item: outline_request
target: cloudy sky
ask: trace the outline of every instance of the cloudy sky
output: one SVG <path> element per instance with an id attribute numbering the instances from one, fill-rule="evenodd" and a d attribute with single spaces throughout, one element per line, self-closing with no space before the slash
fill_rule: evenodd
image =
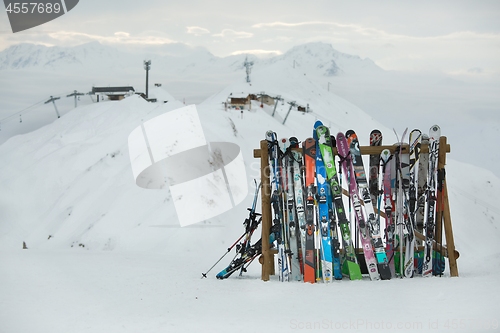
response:
<path id="1" fill-rule="evenodd" d="M 79 4 L 65 16 L 35 28 L 12 34 L 5 10 L 0 13 L 0 50 L 19 42 L 32 42 L 50 45 L 71 46 L 94 40 L 120 48 L 139 49 L 166 43 L 181 43 L 205 48 L 218 57 L 247 52 L 258 54 L 281 54 L 296 45 L 314 41 L 330 43 L 339 51 L 370 58 L 383 68 L 416 71 L 442 71 L 448 73 L 481 77 L 500 76 L 500 0 L 472 1 L 455 0 L 451 1 L 373 1 L 369 0 L 357 1 L 318 0 L 302 1 L 290 0 L 254 1 L 224 0 L 220 1 L 192 0 L 173 1 L 157 0 L 134 1 L 130 0 L 80 0 Z"/>

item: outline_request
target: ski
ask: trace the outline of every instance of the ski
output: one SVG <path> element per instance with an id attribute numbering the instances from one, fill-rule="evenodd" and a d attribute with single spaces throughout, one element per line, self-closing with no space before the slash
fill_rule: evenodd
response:
<path id="1" fill-rule="evenodd" d="M 404 264 L 403 251 L 409 230 L 408 225 L 408 214 L 407 203 L 405 199 L 405 190 L 408 186 L 409 180 L 409 171 L 408 173 L 409 157 L 407 154 L 402 154 L 402 148 L 406 134 L 408 129 L 406 128 L 402 136 L 400 141 L 396 131 L 394 131 L 398 141 L 395 153 L 395 157 L 394 190 L 396 197 L 396 212 L 395 216 L 396 226 L 395 238 L 397 243 L 395 246 L 398 250 L 399 255 L 397 258 L 397 265 L 395 264 L 398 273 L 400 277 L 404 277 L 403 264 Z"/>
<path id="2" fill-rule="evenodd" d="M 427 178 L 427 183 L 425 204 L 424 223 L 425 236 L 423 265 L 422 274 L 424 276 L 432 276 L 432 257 L 434 236 L 436 220 L 436 198 L 438 182 L 437 174 L 439 147 L 440 127 L 437 125 L 433 125 L 429 131 L 429 162 Z"/>
<path id="3" fill-rule="evenodd" d="M 383 194 L 384 211 L 386 216 L 385 221 L 386 252 L 391 273 L 391 277 L 395 277 L 394 250 L 394 233 L 395 229 L 394 222 L 394 205 L 392 193 L 391 179 L 392 161 L 393 163 L 392 155 L 389 149 L 384 149 L 381 153 L 382 174 Z"/>
<path id="4" fill-rule="evenodd" d="M 302 275 L 300 267 L 300 263 L 298 246 L 297 224 L 297 215 L 295 212 L 294 187 L 293 162 L 293 156 L 291 152 L 291 140 L 282 139 L 282 143 L 284 151 L 283 162 L 284 175 L 286 175 L 286 181 L 285 183 L 287 216 L 286 231 L 288 235 L 287 240 L 287 245 L 286 249 L 288 252 L 290 264 L 290 278 L 295 281 L 302 281 Z"/>
<path id="5" fill-rule="evenodd" d="M 281 179 L 280 154 L 276 132 L 271 131 L 266 131 L 266 139 L 268 143 L 269 157 L 274 177 L 273 178 L 274 189 L 271 196 L 271 202 L 274 214 L 273 221 L 273 227 L 276 231 L 276 239 L 278 250 L 278 273 L 280 281 L 288 281 L 289 277 L 289 267 L 287 266 L 288 260 L 285 250 L 284 235 L 282 231 L 283 229 L 283 209 L 282 192 L 283 194 Z"/>
<path id="6" fill-rule="evenodd" d="M 351 237 L 350 224 L 347 218 L 342 198 L 342 189 L 339 183 L 334 159 L 333 146 L 329 129 L 325 126 L 319 126 L 316 130 L 318 137 L 320 152 L 321 153 L 326 170 L 328 183 L 329 183 L 331 192 L 333 205 L 337 214 L 339 224 L 341 231 L 342 241 L 346 259 L 343 264 L 347 266 L 348 273 L 351 280 L 357 280 L 362 278 L 362 276 Z"/>
<path id="7" fill-rule="evenodd" d="M 332 281 L 333 266 L 331 234 L 330 226 L 331 216 L 329 199 L 330 199 L 328 195 L 330 190 L 327 181 L 326 169 L 320 152 L 318 138 L 316 131 L 317 126 L 322 126 L 322 122 L 318 120 L 314 125 L 313 137 L 316 142 L 316 159 L 315 163 L 316 169 L 316 177 L 317 191 L 316 198 L 318 210 L 318 227 L 321 252 L 320 254 L 321 260 L 321 269 L 323 281 L 328 283 Z"/>
<path id="8" fill-rule="evenodd" d="M 416 228 L 420 233 L 424 234 L 423 228 L 425 208 L 425 195 L 427 184 L 427 179 L 429 159 L 429 153 L 421 153 L 419 160 L 420 160 L 418 174 L 419 174 L 418 183 L 418 205 L 416 217 Z M 429 145 L 429 137 L 426 133 L 422 133 L 421 145 Z M 420 240 L 417 240 L 419 245 L 423 245 Z M 419 271 L 421 275 L 421 264 L 420 266 Z"/>
<path id="9" fill-rule="evenodd" d="M 361 202 L 359 196 L 358 186 L 356 182 L 354 170 L 351 157 L 351 151 L 343 133 L 339 132 L 336 139 L 338 152 L 345 175 L 348 177 L 349 188 L 349 192 L 353 207 L 355 211 L 355 216 L 357 223 L 366 263 L 371 280 L 379 280 L 380 278 L 377 266 L 377 261 L 373 251 L 368 228 L 366 224 L 361 205 Z"/>
<path id="10" fill-rule="evenodd" d="M 303 276 L 304 272 L 305 250 L 306 228 L 306 224 L 304 202 L 303 182 L 302 171 L 303 167 L 302 158 L 302 151 L 293 149 L 292 151 L 293 163 L 293 180 L 294 196 L 297 220 L 298 224 L 298 228 L 296 228 L 300 236 L 298 240 L 299 245 L 298 247 L 300 252 L 299 257 L 300 269 Z M 298 148 L 299 146 L 298 140 L 291 140 L 291 148 Z M 292 234 L 292 227 L 290 231 Z"/>
<path id="11" fill-rule="evenodd" d="M 244 220 L 243 224 L 245 227 L 245 233 L 242 235 L 228 248 L 226 253 L 209 269 L 204 273 L 202 273 L 202 278 L 206 278 L 208 273 L 235 247 L 236 245 L 236 254 L 231 263 L 235 260 L 238 254 L 242 254 L 250 249 L 250 240 L 253 233 L 261 222 L 262 218 L 256 218 L 262 214 L 256 213 L 256 205 L 259 194 L 259 191 L 261 187 L 261 182 L 257 186 L 257 182 L 254 180 L 256 187 L 252 207 L 248 208 L 249 212 L 249 217 Z M 239 243 L 243 238 L 244 238 L 243 242 Z M 243 271 L 243 269 L 240 273 L 240 276 Z"/>
<path id="12" fill-rule="evenodd" d="M 416 129 L 410 132 L 409 141 L 409 181 L 407 182 L 403 178 L 404 194 L 404 209 L 407 213 L 406 221 L 408 234 L 406 236 L 405 243 L 405 260 L 403 266 L 403 273 L 405 277 L 413 277 L 414 271 L 415 270 L 414 263 L 415 235 L 414 230 L 416 226 L 415 218 L 416 216 L 416 206 L 418 182 L 418 165 L 420 153 L 421 137 L 421 132 Z"/>
<path id="13" fill-rule="evenodd" d="M 369 161 L 370 166 L 369 169 L 369 189 L 371 197 L 372 202 L 374 206 L 378 202 L 379 194 L 380 194 L 379 187 L 380 158 L 381 158 L 380 154 L 371 154 Z M 373 129 L 370 134 L 370 146 L 382 146 L 382 133 L 377 129 Z"/>
<path id="14" fill-rule="evenodd" d="M 333 267 L 334 277 L 336 280 L 340 280 L 343 278 L 341 257 L 340 256 L 340 244 L 338 234 L 336 218 L 335 214 L 334 203 L 333 203 L 331 191 L 327 191 L 327 200 L 329 205 L 330 227 L 330 236 L 332 245 L 331 246 L 332 253 L 333 259 Z"/>
<path id="15" fill-rule="evenodd" d="M 316 279 L 315 272 L 316 272 L 315 257 L 314 253 L 315 251 L 315 242 L 314 238 L 315 228 L 315 204 L 314 199 L 315 191 L 314 180 L 315 166 L 316 144 L 313 138 L 308 138 L 303 143 L 303 154 L 305 162 L 305 175 L 306 201 L 305 212 L 306 224 L 305 247 L 304 276 L 304 282 L 314 283 Z"/>
<path id="16" fill-rule="evenodd" d="M 245 266 L 253 261 L 256 257 L 262 253 L 262 249 L 261 238 L 256 243 L 248 248 L 240 257 L 233 260 L 230 265 L 216 275 L 216 279 L 226 279 L 236 271 L 241 269 L 245 270 Z"/>
<path id="17" fill-rule="evenodd" d="M 360 199 L 364 204 L 367 216 L 367 223 L 370 231 L 371 237 L 375 250 L 375 254 L 378 264 L 378 268 L 381 279 L 386 280 L 391 278 L 391 273 L 389 267 L 384 245 L 382 239 L 380 228 L 380 222 L 377 218 L 372 203 L 361 153 L 359 149 L 359 144 L 357 136 L 353 130 L 346 131 L 346 137 L 350 148 L 351 156 L 357 184 L 360 191 L 361 197 Z"/>

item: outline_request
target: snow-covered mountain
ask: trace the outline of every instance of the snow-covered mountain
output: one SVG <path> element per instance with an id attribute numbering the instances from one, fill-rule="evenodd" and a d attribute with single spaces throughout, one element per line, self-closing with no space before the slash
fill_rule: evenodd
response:
<path id="1" fill-rule="evenodd" d="M 54 108 L 52 104 L 44 104 L 51 96 L 62 97 L 56 102 L 62 115 L 74 107 L 74 100 L 65 97 L 75 90 L 86 93 L 94 86 L 132 85 L 138 91 L 145 91 L 145 73 L 142 60 L 152 59 L 152 66 L 149 76 L 150 85 L 159 83 L 176 98 L 189 104 L 199 103 L 233 83 L 245 78 L 244 60 L 247 56 L 243 54 L 220 58 L 209 53 L 206 49 L 189 47 L 183 44 L 167 44 L 157 47 L 155 53 L 143 54 L 121 51 L 95 42 L 71 48 L 48 48 L 44 46 L 26 44 L 10 47 L 0 53 L 0 84 L 3 88 L 0 92 L 0 120 L 13 114 L 17 115 L 1 122 L 0 143 L 16 134 L 25 133 L 54 120 Z M 370 60 L 336 51 L 332 45 L 318 42 L 296 46 L 282 55 L 264 59 L 249 55 L 248 59 L 254 62 L 252 73 L 263 72 L 280 74 L 280 71 L 291 69 L 315 82 L 321 92 L 333 92 L 361 108 L 387 126 L 399 129 L 412 126 L 425 129 L 435 124 L 448 124 L 446 134 L 454 147 L 455 158 L 464 162 L 473 160 L 477 165 L 485 166 L 498 175 L 497 165 L 500 161 L 500 155 L 486 154 L 474 147 L 474 143 L 462 134 L 466 132 L 482 132 L 484 140 L 493 141 L 500 131 L 498 86 L 490 84 L 477 84 L 461 81 L 441 75 L 420 75 L 384 71 Z M 78 105 L 92 104 L 91 96 L 82 96 Z"/>
<path id="2" fill-rule="evenodd" d="M 31 68 L 56 70 L 61 67 L 72 66 L 90 68 L 97 66 L 101 68 L 118 66 L 123 68 L 130 65 L 133 60 L 141 60 L 145 57 L 154 57 L 154 66 L 159 65 L 161 69 L 169 69 L 169 60 L 176 59 L 176 65 L 168 71 L 176 71 L 184 72 L 195 65 L 201 67 L 222 63 L 224 68 L 243 69 L 243 60 L 246 56 L 253 62 L 256 68 L 268 66 L 273 63 L 285 61 L 306 69 L 317 68 L 319 73 L 325 76 L 333 76 L 345 73 L 357 73 L 361 71 L 382 71 L 371 59 L 362 59 L 358 56 L 346 54 L 335 50 L 332 45 L 319 42 L 304 44 L 293 48 L 282 55 L 273 57 L 269 59 L 260 59 L 253 55 L 240 54 L 223 58 L 216 57 L 203 48 L 192 48 L 182 44 L 167 44 L 157 47 L 154 52 L 141 54 L 119 51 L 112 47 L 95 42 L 92 42 L 73 47 L 49 47 L 42 45 L 24 43 L 12 46 L 0 52 L 0 70 L 15 69 L 24 69 Z"/>
<path id="3" fill-rule="evenodd" d="M 230 261 L 229 255 L 202 281 L 200 273 L 207 270 L 243 231 L 242 223 L 247 215 L 247 207 L 251 204 L 253 179 L 260 177 L 259 162 L 252 154 L 267 130 L 272 129 L 281 137 L 297 136 L 301 140 L 310 136 L 315 120 L 321 119 L 334 133 L 352 128 L 358 133 L 362 145 L 368 144 L 368 132 L 376 126 L 384 133 L 384 142 L 396 141 L 392 130 L 346 100 L 328 91 L 307 75 L 283 61 L 268 67 L 255 68 L 250 86 L 243 80 L 227 86 L 198 105 L 198 111 L 207 141 L 232 141 L 241 146 L 250 189 L 246 201 L 225 214 L 190 227 L 180 229 L 169 190 L 146 190 L 135 186 L 128 154 L 127 139 L 130 132 L 143 122 L 184 105 L 158 87 L 151 92 L 169 103 L 149 103 L 135 95 L 121 101 L 93 104 L 71 110 L 59 119 L 33 132 L 11 138 L 0 147 L 0 266 L 4 274 L 0 274 L 0 330 L 7 333 L 22 331 L 79 332 L 92 330 L 135 332 L 142 330 L 196 332 L 201 330 L 223 332 L 290 331 L 315 325 L 338 330 L 348 326 L 364 332 L 386 325 L 417 332 L 426 330 L 443 331 L 456 318 L 466 318 L 464 332 L 475 325 L 496 319 L 495 305 L 499 300 L 495 287 L 500 253 L 493 245 L 500 236 L 498 224 L 500 212 L 496 207 L 500 180 L 485 170 L 448 159 L 447 178 L 456 247 L 461 254 L 458 265 L 461 278 L 420 278 L 385 281 L 336 281 L 333 285 L 295 283 L 261 282 L 259 262 L 252 264 L 242 278 L 217 281 L 212 274 Z M 231 93 L 254 93 L 263 91 L 283 96 L 286 103 L 279 103 L 275 117 L 271 117 L 272 107 L 255 102 L 251 110 L 224 110 L 223 103 Z M 437 305 L 429 312 L 408 310 L 407 306 L 385 307 L 360 302 L 360 297 L 370 294 L 370 299 L 407 299 L 417 310 L 428 307 L 429 299 L 421 296 L 424 289 Z M 283 124 L 291 100 L 310 105 L 312 112 L 306 114 L 293 110 Z M 304 312 L 304 304 L 314 304 L 314 311 Z M 474 306 L 480 314 L 472 319 L 470 306 Z M 276 306 L 277 298 L 288 306 Z M 24 241 L 29 250 L 21 250 Z"/>
<path id="4" fill-rule="evenodd" d="M 318 42 L 301 45 L 294 47 L 282 55 L 270 59 L 268 63 L 283 62 L 293 63 L 299 69 L 303 68 L 309 75 L 313 74 L 326 77 L 340 76 L 344 74 L 355 75 L 372 75 L 374 72 L 380 74 L 384 71 L 369 58 L 363 59 L 356 55 L 352 55 L 340 52 L 334 49 L 332 45 Z"/>
<path id="5" fill-rule="evenodd" d="M 183 44 L 165 44 L 154 49 L 155 52 L 143 53 L 120 51 L 112 47 L 95 42 L 72 47 L 47 47 L 42 45 L 26 44 L 14 45 L 0 52 L 0 83 L 9 89 L 0 93 L 0 112 L 0 117 L 21 109 L 37 101 L 42 94 L 50 96 L 63 95 L 71 89 L 87 91 L 94 85 L 133 85 L 139 90 L 144 90 L 144 77 L 143 60 L 151 60 L 150 82 L 163 84 L 175 96 L 180 99 L 186 99 L 197 104 L 236 80 L 246 77 L 244 65 L 245 58 L 253 62 L 253 71 L 285 63 L 312 77 L 328 78 L 341 75 L 359 75 L 370 76 L 384 72 L 370 60 L 348 55 L 334 50 L 331 45 L 322 43 L 312 43 L 293 48 L 283 55 L 267 59 L 260 59 L 253 55 L 240 54 L 221 58 L 213 55 L 205 49 L 190 47 Z M 27 104 L 25 91 L 31 91 L 32 98 Z M 66 80 L 60 78 L 71 72 L 71 77 Z"/>
<path id="6" fill-rule="evenodd" d="M 254 63 L 252 71 L 267 70 L 272 72 L 274 67 L 283 68 L 296 66 L 296 70 L 312 79 L 331 78 L 335 68 L 339 70 L 336 75 L 358 75 L 364 71 L 364 76 L 373 76 L 372 71 L 381 72 L 370 60 L 365 60 L 335 51 L 330 44 L 313 43 L 294 48 L 281 56 L 268 59 L 260 59 L 252 55 L 234 55 L 223 58 L 215 57 L 205 49 L 189 47 L 183 44 L 167 44 L 157 47 L 154 53 L 139 53 L 120 51 L 112 47 L 93 42 L 74 47 L 47 47 L 42 45 L 26 44 L 15 45 L 0 52 L 0 84 L 3 88 L 0 92 L 0 120 L 22 110 L 28 110 L 21 114 L 23 123 L 19 126 L 19 116 L 2 123 L 2 130 L 0 134 L 0 144 L 13 135 L 27 132 L 37 128 L 38 124 L 46 124 L 54 119 L 54 112 L 52 104 L 47 105 L 43 104 L 50 96 L 61 97 L 57 104 L 62 114 L 74 107 L 74 101 L 66 96 L 76 90 L 82 93 L 88 93 L 93 86 L 116 86 L 131 85 L 138 91 L 145 91 L 145 72 L 143 68 L 143 60 L 150 59 L 152 63 L 149 75 L 150 85 L 158 83 L 163 85 L 173 96 L 188 103 L 199 103 L 234 82 L 242 79 L 246 76 L 243 64 L 246 58 Z M 92 102 L 91 97 L 81 97 L 78 105 L 85 105 Z"/>
<path id="7" fill-rule="evenodd" d="M 161 46 L 155 47 L 153 52 L 147 53 L 140 53 L 121 51 L 113 47 L 102 44 L 98 42 L 90 42 L 84 44 L 72 47 L 59 47 L 57 46 L 49 47 L 42 45 L 26 43 L 18 44 L 12 46 L 0 52 L 0 70 L 17 69 L 15 70 L 28 69 L 44 69 L 52 71 L 84 68 L 88 70 L 98 67 L 101 71 L 106 68 L 126 68 L 130 66 L 135 62 L 144 60 L 145 58 L 153 56 L 157 59 L 163 59 L 176 58 L 180 61 L 184 60 L 188 61 L 194 57 L 200 60 L 204 58 L 210 59 L 215 57 L 203 48 L 195 48 L 182 44 L 166 44 Z"/>
<path id="8" fill-rule="evenodd" d="M 74 67 L 78 68 L 80 67 L 109 66 L 126 65 L 126 60 L 124 54 L 119 52 L 115 49 L 101 44 L 97 42 L 93 42 L 73 47 L 46 47 L 48 46 L 25 43 L 14 45 L 0 52 L 0 70 L 14 69 L 18 70 L 25 69 L 34 69 L 32 68 L 51 70 L 51 71 L 63 68 Z"/>

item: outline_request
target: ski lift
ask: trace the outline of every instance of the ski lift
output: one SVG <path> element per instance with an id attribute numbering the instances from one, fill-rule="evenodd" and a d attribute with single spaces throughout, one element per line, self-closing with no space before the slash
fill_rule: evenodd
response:
<path id="1" fill-rule="evenodd" d="M 22 116 L 20 114 L 20 121 L 18 122 L 22 123 Z"/>

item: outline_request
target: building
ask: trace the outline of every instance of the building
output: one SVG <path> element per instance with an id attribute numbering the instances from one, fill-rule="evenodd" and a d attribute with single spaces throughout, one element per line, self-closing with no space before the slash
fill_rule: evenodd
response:
<path id="1" fill-rule="evenodd" d="M 229 107 L 238 108 L 244 108 L 250 104 L 250 96 L 249 94 L 241 93 L 231 93 L 229 97 L 228 98 Z"/>
<path id="2" fill-rule="evenodd" d="M 91 93 L 98 96 L 96 101 L 99 101 L 99 96 L 101 96 L 105 95 L 111 100 L 120 100 L 124 98 L 126 94 L 127 95 L 135 92 L 135 89 L 131 86 L 118 86 L 114 87 L 92 87 L 92 89 Z"/>

